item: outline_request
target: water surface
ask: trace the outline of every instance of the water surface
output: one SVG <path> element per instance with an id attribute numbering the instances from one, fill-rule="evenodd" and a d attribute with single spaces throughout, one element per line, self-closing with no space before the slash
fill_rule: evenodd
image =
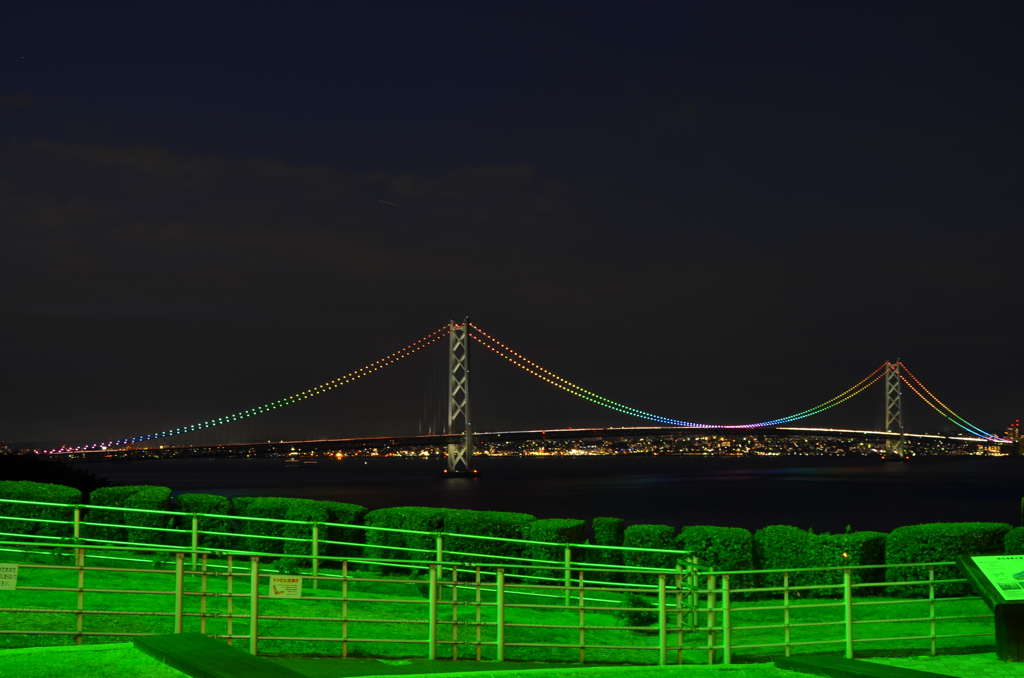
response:
<path id="1" fill-rule="evenodd" d="M 89 463 L 79 466 L 119 484 L 162 484 L 180 492 L 204 492 L 229 496 L 280 496 L 345 501 L 373 508 L 408 505 L 519 511 L 545 518 L 622 517 L 630 523 L 737 526 L 755 530 L 770 524 L 789 524 L 818 531 L 869 530 L 889 531 L 898 526 L 928 522 L 995 521 L 1020 524 L 1024 479 L 1024 460 L 1013 458 L 919 458 L 905 464 L 855 458 L 778 457 L 772 458 L 640 456 L 584 457 L 475 458 L 483 477 L 477 480 L 437 478 L 444 460 L 388 458 L 325 459 L 301 469 L 288 469 L 281 458 L 242 458 L 145 460 L 123 465 Z"/>

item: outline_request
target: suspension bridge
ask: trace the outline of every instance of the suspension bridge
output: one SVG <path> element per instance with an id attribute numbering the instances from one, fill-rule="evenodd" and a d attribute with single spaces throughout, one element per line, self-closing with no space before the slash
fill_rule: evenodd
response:
<path id="1" fill-rule="evenodd" d="M 902 361 L 884 362 L 845 391 L 811 408 L 778 418 L 742 423 L 699 422 L 652 413 L 603 396 L 566 379 L 526 357 L 467 319 L 449 320 L 448 324 L 384 357 L 334 379 L 283 398 L 215 418 L 150 433 L 78 445 L 63 445 L 44 450 L 52 454 L 104 452 L 172 447 L 185 436 L 201 436 L 210 431 L 260 417 L 331 393 L 389 369 L 432 345 L 447 343 L 447 369 L 443 380 L 448 422 L 443 433 L 378 437 L 337 437 L 260 443 L 271 449 L 300 443 L 329 444 L 335 448 L 354 447 L 380 440 L 399 445 L 443 445 L 447 451 L 447 474 L 473 475 L 471 460 L 476 442 L 501 437 L 505 440 L 555 439 L 699 432 L 717 435 L 733 435 L 754 431 L 778 435 L 823 434 L 856 434 L 882 441 L 887 455 L 906 456 L 908 441 L 918 438 L 944 438 L 973 441 L 990 445 L 1012 445 L 1019 450 L 1018 436 L 1004 437 L 986 431 L 963 418 L 932 393 Z M 553 388 L 598 407 L 645 422 L 644 426 L 504 431 L 475 431 L 471 401 L 470 362 L 471 346 L 486 352 Z M 878 382 L 884 387 L 884 428 L 877 430 L 796 427 L 792 424 L 825 412 L 861 394 Z M 934 411 L 963 431 L 959 436 L 945 436 L 905 431 L 903 397 L 906 388 Z M 253 446 L 250 441 L 235 444 Z"/>

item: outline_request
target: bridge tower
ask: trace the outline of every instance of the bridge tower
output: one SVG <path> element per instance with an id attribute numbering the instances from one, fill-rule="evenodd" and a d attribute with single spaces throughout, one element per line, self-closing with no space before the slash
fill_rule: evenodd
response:
<path id="1" fill-rule="evenodd" d="M 898 432 L 898 437 L 886 439 L 885 444 L 886 454 L 904 457 L 906 453 L 904 445 L 904 432 L 901 408 L 901 380 L 899 366 L 899 361 L 893 363 L 887 362 L 885 366 L 886 371 L 885 378 L 885 430 L 889 433 Z"/>
<path id="2" fill-rule="evenodd" d="M 448 468 L 441 473 L 443 477 L 477 477 L 478 472 L 470 468 L 469 463 L 473 449 L 473 434 L 470 405 L 469 334 L 469 318 L 467 317 L 461 322 L 450 320 L 449 327 L 448 432 L 451 436 L 462 434 L 462 440 L 448 445 Z"/>

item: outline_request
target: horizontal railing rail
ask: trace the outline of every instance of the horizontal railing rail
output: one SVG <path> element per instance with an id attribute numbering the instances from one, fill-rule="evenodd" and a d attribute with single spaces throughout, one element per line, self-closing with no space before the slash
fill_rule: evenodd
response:
<path id="1" fill-rule="evenodd" d="M 265 545 L 269 542 L 282 545 L 279 556 L 285 556 L 288 544 L 308 544 L 305 556 L 313 558 L 313 573 L 317 575 L 323 556 L 322 547 L 360 548 L 365 556 L 401 553 L 411 556 L 408 560 L 427 560 L 421 557 L 428 554 L 435 563 L 457 556 L 465 561 L 487 560 L 507 565 L 517 561 L 527 565 L 550 565 L 550 570 L 563 569 L 576 565 L 571 555 L 588 551 L 608 551 L 642 554 L 664 554 L 678 563 L 690 560 L 690 553 L 682 550 L 551 542 L 448 532 L 432 532 L 375 526 L 216 514 L 159 510 L 86 504 L 71 504 L 9 499 L 0 499 L 0 519 L 46 525 L 66 525 L 70 538 L 80 543 L 150 546 L 161 547 L 144 539 L 148 534 L 157 533 L 175 536 L 186 543 L 177 547 L 187 546 L 194 568 L 201 553 L 204 538 L 229 538 L 236 542 L 254 540 Z M 446 549 L 445 544 L 452 539 L 465 540 L 458 543 L 486 542 L 518 545 L 524 547 L 539 547 L 564 553 L 561 560 L 552 560 L 531 555 L 514 556 Z M 405 545 L 371 543 L 370 538 L 360 542 L 330 540 L 322 537 L 329 529 L 358 530 L 366 534 L 385 533 L 434 538 L 434 548 L 425 548 Z M 105 512 L 109 515 L 138 514 L 158 515 L 171 520 L 191 520 L 190 528 L 102 522 L 83 519 L 83 512 L 94 518 Z M 41 506 L 71 510 L 72 518 L 64 521 L 40 517 L 2 514 L 4 505 Z M 250 532 L 244 525 L 261 523 L 302 526 L 308 530 L 309 538 Z M 238 533 L 201 529 L 200 519 L 231 521 L 242 527 Z M 61 540 L 61 536 L 0 531 L 0 538 L 19 538 L 53 542 Z M 125 531 L 128 540 L 89 536 L 89 528 Z M 269 552 L 243 548 L 218 548 L 219 551 L 266 556 Z M 638 567 L 642 570 L 653 568 L 633 565 L 610 565 L 620 570 Z M 675 568 L 660 568 L 667 572 L 674 572 Z M 531 576 L 518 572 L 519 577 Z"/>
<path id="2" fill-rule="evenodd" d="M 853 582 L 856 567 L 708 572 L 680 565 L 674 570 L 612 567 L 573 562 L 555 577 L 547 575 L 557 563 L 542 564 L 351 558 L 323 556 L 315 573 L 308 554 L 259 554 L 166 546 L 161 548 L 78 543 L 63 545 L 29 540 L 0 542 L 0 551 L 18 559 L 24 574 L 14 592 L 0 592 L 0 616 L 23 621 L 3 624 L 0 636 L 64 635 L 80 644 L 85 638 L 196 630 L 232 642 L 246 642 L 252 653 L 315 646 L 318 654 L 385 653 L 384 647 L 406 646 L 400 653 L 438 657 L 442 652 L 454 659 L 503 659 L 540 651 L 571 661 L 732 662 L 737 654 L 836 647 L 851 659 L 858 649 L 899 642 L 936 654 L 939 641 L 991 638 L 991 615 L 975 596 L 937 597 L 936 587 L 965 581 L 934 576 L 937 568 L 952 565 L 948 562 L 899 564 L 926 569 L 928 577 L 906 581 Z M 792 574 L 841 571 L 841 583 L 790 585 Z M 295 578 L 300 585 L 297 598 L 282 598 L 271 593 L 272 577 Z M 926 586 L 927 598 L 877 598 L 877 592 Z M 782 586 L 733 586 L 736 577 L 755 578 L 781 575 Z M 113 619 L 151 620 L 145 629 L 117 630 L 108 620 Z M 47 614 L 73 620 L 62 628 L 46 627 Z M 174 565 L 165 571 L 138 565 L 150 561 Z M 599 575 L 635 579 L 616 582 L 598 580 Z M 394 575 L 380 572 L 383 565 L 399 569 Z M 266 559 L 292 566 L 267 567 Z M 186 561 L 197 554 L 197 566 L 188 567 Z M 30 562 L 48 556 L 55 563 Z M 65 597 L 35 600 L 44 595 Z"/>
<path id="3" fill-rule="evenodd" d="M 498 658 L 504 658 L 505 648 L 518 646 L 563 647 L 558 643 L 518 643 L 504 640 L 505 629 L 538 626 L 504 620 L 507 612 L 526 608 L 565 611 L 564 603 L 509 604 L 507 596 L 534 595 L 550 600 L 562 599 L 563 585 L 514 584 L 505 578 L 506 567 L 496 567 L 496 581 L 485 582 L 481 565 L 468 566 L 473 580 L 460 579 L 458 573 L 467 568 L 463 563 L 422 561 L 414 563 L 427 569 L 427 600 L 396 596 L 352 595 L 350 587 L 367 583 L 419 585 L 425 582 L 421 579 L 372 576 L 351 573 L 352 560 L 325 558 L 341 571 L 315 576 L 304 574 L 295 577 L 318 582 L 342 583 L 341 596 L 301 593 L 303 602 L 323 601 L 342 604 L 335 616 L 260 613 L 260 601 L 275 598 L 260 591 L 274 571 L 261 573 L 259 556 L 246 556 L 248 568 L 240 567 L 234 554 L 202 553 L 200 569 L 185 569 L 186 551 L 171 548 L 140 551 L 137 547 L 76 544 L 68 549 L 74 552 L 75 565 L 44 564 L 28 562 L 19 565 L 26 570 L 77 573 L 77 586 L 46 586 L 19 584 L 15 590 L 29 592 L 76 593 L 77 607 L 57 606 L 49 608 L 2 605 L 0 614 L 66 614 L 75 617 L 76 627 L 62 631 L 25 628 L 0 630 L 0 635 L 64 635 L 73 637 L 78 644 L 86 637 L 141 635 L 129 632 L 85 629 L 85 618 L 100 616 L 145 616 L 155 618 L 173 618 L 173 632 L 182 632 L 186 619 L 200 617 L 200 632 L 209 632 L 209 620 L 227 620 L 227 628 L 211 634 L 229 640 L 248 639 L 250 652 L 257 653 L 260 641 L 316 641 L 341 643 L 343 657 L 351 643 L 384 643 L 427 644 L 429 657 L 436 657 L 437 647 L 450 643 L 455 657 L 459 646 L 475 645 L 477 656 L 484 647 L 496 648 Z M 269 621 L 333 621 L 342 623 L 340 636 L 327 636 L 260 633 L 260 624 Z M 365 624 L 428 626 L 428 638 L 359 635 L 348 633 L 348 624 Z M 391 607 L 430 607 L 426 618 L 403 619 L 351 613 L 349 606 L 359 604 L 380 604 L 383 600 Z M 86 561 L 136 559 L 139 555 L 174 557 L 174 571 L 90 564 Z M 173 610 L 131 610 L 127 598 L 134 595 L 173 597 L 175 601 Z M 136 585 L 118 588 L 87 584 L 86 573 L 118 573 L 121 582 L 135 576 Z M 617 599 L 588 596 L 582 569 L 569 588 L 583 608 L 589 601 L 607 605 Z M 0 542 L 3 551 L 51 554 L 60 550 L 31 541 L 15 542 Z M 458 606 L 476 607 L 476 619 L 461 623 L 475 628 L 476 639 L 458 639 Z M 85 604 L 88 596 L 120 593 L 122 605 L 91 609 Z M 212 572 L 210 559 L 217 556 L 226 557 L 225 572 Z M 199 611 L 186 611 L 183 601 L 197 595 L 201 598 Z M 153 577 L 170 579 L 173 574 L 173 588 L 152 588 Z M 209 580 L 227 577 L 225 591 L 210 591 Z M 661 591 L 670 577 L 662 571 L 648 570 L 646 574 L 658 577 Z M 209 600 L 226 600 L 226 610 L 214 612 L 208 608 Z M 453 606 L 450 620 L 439 617 L 437 607 L 441 604 Z M 188 577 L 201 577 L 201 591 L 187 590 Z M 232 623 L 247 621 L 249 633 L 237 633 Z M 473 600 L 459 602 L 459 591 L 473 591 Z M 437 638 L 437 628 L 449 628 L 452 638 Z M 453 574 L 451 583 L 437 577 L 445 569 Z M 577 628 L 577 625 L 549 624 L 543 628 Z M 232 608 L 238 598 L 247 602 L 247 609 Z M 239 590 L 238 578 L 248 582 L 248 591 Z M 682 579 L 677 576 L 676 586 L 682 596 Z M 489 610 L 493 619 L 482 619 L 483 610 Z M 373 564 L 395 564 L 386 560 L 369 562 Z M 514 568 L 532 567 L 516 563 Z M 149 582 L 149 589 L 138 584 Z"/>
<path id="4" fill-rule="evenodd" d="M 395 533 L 425 536 L 441 535 L 481 541 L 496 541 L 528 545 L 551 546 L 570 546 L 575 549 L 652 553 L 685 554 L 689 553 L 681 550 L 626 546 L 603 545 L 584 543 L 560 543 L 515 538 L 463 533 L 435 532 L 376 526 L 324 522 L 301 521 L 286 519 L 176 511 L 84 504 L 69 504 L 0 498 L 0 505 L 9 504 L 48 506 L 62 508 L 163 515 L 170 517 L 188 517 L 192 516 L 242 522 L 262 522 L 278 524 L 309 525 L 318 524 L 323 526 L 362 530 L 369 532 Z M 161 528 L 142 526 L 133 526 L 117 523 L 87 523 L 76 519 L 76 524 L 156 530 L 185 533 L 190 531 L 180 528 Z M 20 516 L 6 516 L 0 515 L 0 519 L 65 524 L 69 521 Z M 268 535 L 250 534 L 238 535 L 231 532 L 230 536 L 250 536 L 258 538 L 304 541 L 300 539 Z M 395 545 L 373 545 L 359 543 L 364 546 L 376 546 L 380 548 L 399 549 L 409 548 Z"/>

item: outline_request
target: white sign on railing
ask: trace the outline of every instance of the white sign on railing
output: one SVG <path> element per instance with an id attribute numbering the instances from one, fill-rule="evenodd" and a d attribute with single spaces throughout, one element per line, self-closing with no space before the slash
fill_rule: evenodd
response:
<path id="1" fill-rule="evenodd" d="M 991 584 L 995 587 L 1006 600 L 1024 600 L 1024 555 L 995 555 L 991 556 L 971 556 L 972 559 Z"/>
<path id="2" fill-rule="evenodd" d="M 0 564 L 0 590 L 15 590 L 17 586 L 18 568 L 18 564 Z"/>
<path id="3" fill-rule="evenodd" d="M 270 576 L 269 596 L 273 598 L 301 598 L 302 588 L 302 577 L 298 576 L 276 576 Z"/>

